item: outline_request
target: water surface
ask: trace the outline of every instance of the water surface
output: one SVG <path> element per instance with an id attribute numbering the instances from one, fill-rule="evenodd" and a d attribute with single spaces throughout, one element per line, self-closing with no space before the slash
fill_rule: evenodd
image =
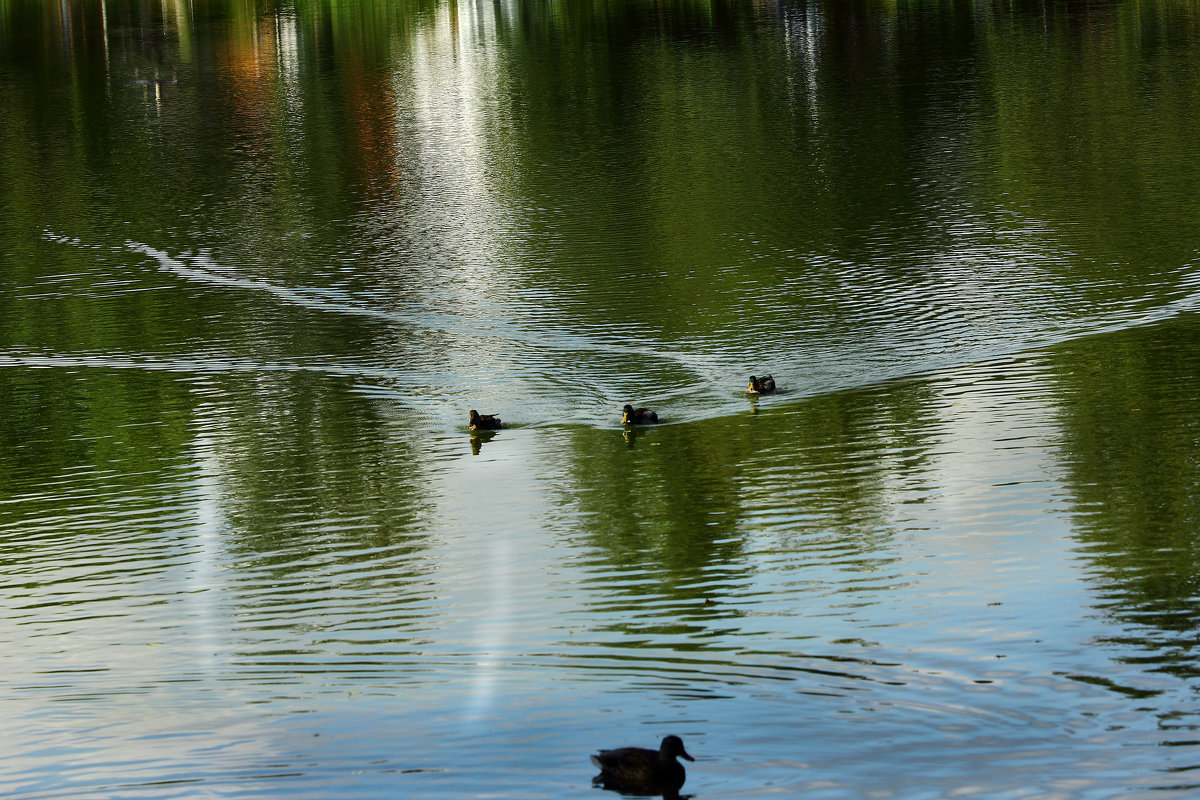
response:
<path id="1" fill-rule="evenodd" d="M 680 734 L 695 757 L 685 790 L 699 798 L 1191 797 L 1197 789 L 1197 566 L 1200 304 L 1200 17 L 1192 3 L 935 4 L 750 3 L 594 4 L 585 9 L 522 3 L 126 2 L 0 3 L 0 459 L 2 794 L 14 797 L 594 797 L 588 752 Z M 656 408 L 664 424 L 626 430 L 618 422 L 624 402 Z M 502 415 L 509 429 L 474 436 L 465 429 L 468 408 Z M 752 401 L 741 394 L 750 373 L 777 377 L 781 393 Z"/>

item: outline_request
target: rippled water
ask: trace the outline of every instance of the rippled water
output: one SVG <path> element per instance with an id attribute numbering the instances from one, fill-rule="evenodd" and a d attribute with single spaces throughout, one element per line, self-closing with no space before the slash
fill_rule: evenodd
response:
<path id="1" fill-rule="evenodd" d="M 684 790 L 698 798 L 1191 797 L 1200 785 L 1196 701 L 1200 231 L 1197 226 L 1199 16 L 1190 2 L 986 6 L 694 3 L 566 9 L 525 4 L 227 3 L 0 3 L 0 474 L 0 710 L 0 793 L 14 797 L 597 797 L 588 752 L 680 734 L 694 757 Z M 656 408 L 664 425 L 622 429 L 623 402 Z M 467 409 L 502 415 L 506 431 L 469 434 Z M 770 371 L 781 393 L 748 400 L 746 377 Z"/>

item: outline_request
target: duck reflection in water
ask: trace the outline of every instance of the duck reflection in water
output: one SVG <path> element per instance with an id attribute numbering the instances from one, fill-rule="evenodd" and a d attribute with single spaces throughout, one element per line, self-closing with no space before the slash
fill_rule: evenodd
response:
<path id="1" fill-rule="evenodd" d="M 497 434 L 493 431 L 480 431 L 478 432 L 472 432 L 470 436 L 470 441 L 471 451 L 473 455 L 479 455 L 483 444 L 491 441 Z"/>
<path id="2" fill-rule="evenodd" d="M 681 757 L 689 761 L 695 760 L 686 752 L 680 736 L 668 735 L 662 741 L 658 751 L 643 748 L 629 747 L 600 751 L 589 758 L 600 770 L 600 774 L 593 778 L 593 784 L 603 788 L 630 795 L 660 795 L 668 800 L 680 798 L 679 791 L 686 779 L 685 769 L 676 758 Z"/>

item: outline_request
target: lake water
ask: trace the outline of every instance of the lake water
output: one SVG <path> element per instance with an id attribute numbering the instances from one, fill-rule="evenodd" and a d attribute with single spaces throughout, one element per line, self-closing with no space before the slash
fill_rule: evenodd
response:
<path id="1" fill-rule="evenodd" d="M 1196 2 L 522 2 L 0 0 L 0 795 L 16 798 L 601 798 L 588 753 L 679 734 L 694 757 L 684 790 L 697 798 L 1186 798 L 1200 793 L 1200 11 Z M 656 409 L 661 425 L 623 429 L 624 403 Z M 781 392 L 754 400 L 742 394 L 749 375 L 771 372 Z M 471 408 L 506 420 L 498 433 L 468 433 Z"/>

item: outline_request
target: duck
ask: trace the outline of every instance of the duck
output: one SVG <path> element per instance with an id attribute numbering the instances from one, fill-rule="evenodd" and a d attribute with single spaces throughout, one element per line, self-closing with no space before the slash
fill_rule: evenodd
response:
<path id="1" fill-rule="evenodd" d="M 503 427 L 500 417 L 493 415 L 482 415 L 473 409 L 469 411 L 469 430 L 495 430 L 500 429 Z"/>
<path id="2" fill-rule="evenodd" d="M 693 757 L 686 752 L 681 738 L 675 735 L 664 736 L 658 750 L 634 747 L 627 747 L 601 751 L 590 756 L 591 762 L 600 769 L 600 774 L 593 779 L 593 784 L 625 794 L 661 795 L 665 798 L 677 798 L 686 778 L 686 772 L 678 757 L 692 761 Z"/>
<path id="3" fill-rule="evenodd" d="M 767 375 L 760 377 L 750 375 L 749 382 L 745 394 L 773 394 L 776 390 L 776 385 L 775 381 L 771 375 Z"/>
<path id="4" fill-rule="evenodd" d="M 658 416 L 654 411 L 644 408 L 634 409 L 631 404 L 626 404 L 623 408 L 622 424 L 650 424 L 658 422 Z"/>

